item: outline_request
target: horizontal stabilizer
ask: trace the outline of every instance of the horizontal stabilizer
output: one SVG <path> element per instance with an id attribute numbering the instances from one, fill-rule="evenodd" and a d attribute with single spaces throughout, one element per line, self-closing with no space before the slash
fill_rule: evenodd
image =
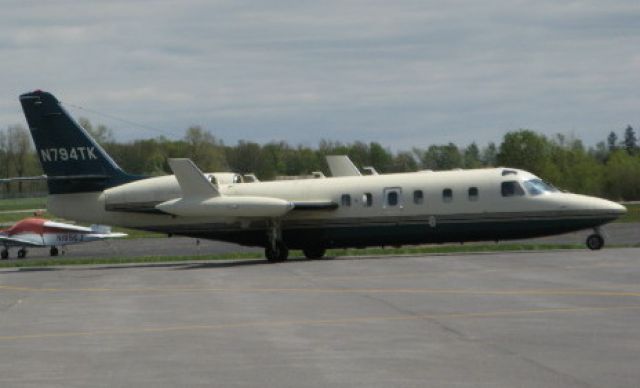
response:
<path id="1" fill-rule="evenodd" d="M 178 158 L 174 159 L 169 159 L 168 162 L 180 186 L 182 193 L 182 198 L 201 198 L 216 197 L 220 196 L 218 189 L 213 185 L 196 165 L 190 159 L 184 158 Z"/>

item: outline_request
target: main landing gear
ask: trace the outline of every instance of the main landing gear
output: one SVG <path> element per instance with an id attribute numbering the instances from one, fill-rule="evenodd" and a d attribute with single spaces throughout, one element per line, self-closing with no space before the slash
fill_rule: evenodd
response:
<path id="1" fill-rule="evenodd" d="M 50 256 L 58 256 L 59 252 L 58 248 L 54 246 L 53 245 L 50 249 Z"/>
<path id="2" fill-rule="evenodd" d="M 303 249 L 303 254 L 309 259 L 319 259 L 325 256 L 326 252 L 326 248 L 322 246 L 310 246 Z"/>
<path id="3" fill-rule="evenodd" d="M 0 258 L 3 260 L 8 259 L 9 255 L 9 252 L 7 248 L 3 248 L 1 252 L 0 253 Z"/>
<path id="4" fill-rule="evenodd" d="M 280 222 L 279 220 L 271 220 L 267 232 L 268 243 L 265 249 L 265 255 L 268 261 L 273 263 L 276 262 L 281 262 L 287 260 L 289 254 L 289 250 L 282 238 L 282 234 Z M 314 244 L 306 247 L 302 250 L 306 258 L 313 259 L 319 259 L 325 256 L 326 252 L 326 248 L 321 244 Z"/>
<path id="5" fill-rule="evenodd" d="M 24 248 L 19 249 L 17 253 L 17 257 L 20 259 L 22 259 L 26 258 L 27 253 L 27 249 L 23 247 Z"/>
<path id="6" fill-rule="evenodd" d="M 586 242 L 587 247 L 591 250 L 600 250 L 604 245 L 604 238 L 600 232 L 600 230 L 596 228 L 594 231 L 595 233 L 592 234 L 587 237 Z"/>
<path id="7" fill-rule="evenodd" d="M 268 244 L 265 250 L 265 256 L 269 262 L 280 262 L 284 261 L 288 258 L 289 250 L 282 238 L 281 226 L 279 220 L 274 220 L 270 222 L 268 232 L 267 230 Z"/>
<path id="8" fill-rule="evenodd" d="M 283 241 L 276 241 L 274 246 L 269 246 L 265 248 L 265 256 L 269 262 L 282 262 L 288 259 L 289 249 Z"/>

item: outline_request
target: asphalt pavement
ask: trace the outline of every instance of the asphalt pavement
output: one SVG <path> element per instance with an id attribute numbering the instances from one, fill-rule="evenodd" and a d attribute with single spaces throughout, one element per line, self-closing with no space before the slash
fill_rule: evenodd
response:
<path id="1" fill-rule="evenodd" d="M 517 253 L 341 258 L 330 260 L 297 260 L 269 265 L 264 260 L 0 270 L 0 387 L 14 387 L 472 387 L 638 387 L 640 371 L 640 248 L 531 252 Z"/>

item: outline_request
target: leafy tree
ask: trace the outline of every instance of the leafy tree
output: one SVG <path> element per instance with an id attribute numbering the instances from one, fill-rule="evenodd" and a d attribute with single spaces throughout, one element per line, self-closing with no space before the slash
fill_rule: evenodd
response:
<path id="1" fill-rule="evenodd" d="M 115 141 L 113 131 L 104 125 L 99 125 L 96 127 L 94 127 L 88 118 L 82 117 L 78 117 L 78 124 L 82 127 L 101 145 L 109 143 L 113 143 Z"/>
<path id="2" fill-rule="evenodd" d="M 601 164 L 604 164 L 607 160 L 609 155 L 609 151 L 604 141 L 601 141 L 596 144 L 595 148 L 590 149 L 589 152 L 590 155 Z"/>
<path id="3" fill-rule="evenodd" d="M 382 172 L 390 172 L 393 168 L 393 157 L 389 151 L 383 148 L 380 144 L 376 142 L 369 143 L 369 165 L 373 166 L 377 171 Z"/>
<path id="4" fill-rule="evenodd" d="M 497 156 L 498 164 L 502 166 L 520 168 L 549 179 L 549 175 L 556 175 L 551 165 L 550 152 L 550 143 L 545 137 L 530 130 L 522 129 L 514 132 L 510 132 L 505 135 Z"/>
<path id="5" fill-rule="evenodd" d="M 417 170 L 418 166 L 416 160 L 410 152 L 399 152 L 393 159 L 392 172 L 412 172 Z"/>
<path id="6" fill-rule="evenodd" d="M 620 200 L 636 200 L 640 198 L 640 162 L 637 157 L 632 156 L 621 150 L 613 152 L 606 165 L 606 193 L 609 198 Z"/>
<path id="7" fill-rule="evenodd" d="M 414 149 L 414 152 L 420 160 L 422 168 L 436 170 L 448 170 L 463 167 L 463 157 L 458 148 L 455 144 L 451 143 L 445 145 L 433 145 L 428 148 L 427 151 L 422 151 L 418 149 Z"/>
<path id="8" fill-rule="evenodd" d="M 28 168 L 29 159 L 32 152 L 32 143 L 30 135 L 27 129 L 21 125 L 11 125 L 7 131 L 7 146 L 10 157 L 9 161 L 13 167 L 16 176 L 24 176 Z M 22 183 L 21 180 L 18 184 L 18 192 L 22 193 Z"/>
<path id="9" fill-rule="evenodd" d="M 477 168 L 482 166 L 480 155 L 480 151 L 476 143 L 474 142 L 465 148 L 464 153 L 464 168 L 470 169 Z"/>
<path id="10" fill-rule="evenodd" d="M 495 143 L 491 142 L 482 151 L 481 161 L 484 166 L 496 166 L 497 164 L 497 155 L 498 151 L 496 146 Z"/>
<path id="11" fill-rule="evenodd" d="M 204 171 L 222 171 L 227 169 L 227 164 L 225 158 L 225 154 L 222 143 L 217 141 L 217 139 L 208 131 L 203 130 L 200 126 L 192 126 L 187 129 L 183 140 L 186 142 L 188 155 L 199 168 Z"/>

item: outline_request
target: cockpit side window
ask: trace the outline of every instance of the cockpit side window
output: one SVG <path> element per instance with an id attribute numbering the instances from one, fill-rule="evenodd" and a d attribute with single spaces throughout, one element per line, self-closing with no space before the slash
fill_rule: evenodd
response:
<path id="1" fill-rule="evenodd" d="M 540 179 L 532 179 L 527 181 L 523 182 L 524 186 L 529 194 L 534 196 L 542 194 L 546 192 L 558 192 L 558 189 L 552 185 Z"/>
<path id="2" fill-rule="evenodd" d="M 517 181 L 506 181 L 501 183 L 501 193 L 503 197 L 522 196 L 526 195 L 523 189 Z"/>

